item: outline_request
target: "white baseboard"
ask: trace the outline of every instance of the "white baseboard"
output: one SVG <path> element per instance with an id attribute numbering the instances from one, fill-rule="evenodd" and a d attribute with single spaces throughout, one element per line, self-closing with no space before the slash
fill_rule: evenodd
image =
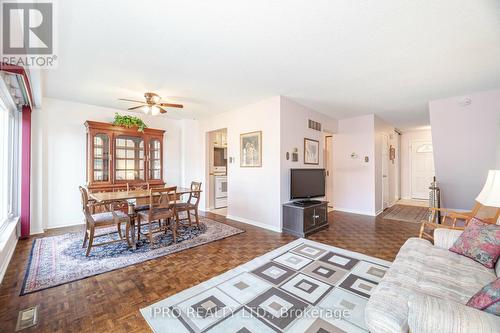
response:
<path id="1" fill-rule="evenodd" d="M 230 215 L 226 215 L 227 219 L 229 219 L 240 222 L 255 226 L 275 232 L 282 233 L 281 228 L 276 227 L 272 226 L 259 222 L 244 218 L 236 216 Z"/>
<path id="2" fill-rule="evenodd" d="M 7 225 L 7 227 L 2 230 L 2 234 L 0 238 L 0 283 L 1 283 L 6 272 L 10 261 L 14 253 L 18 241 L 17 226 L 18 222 L 19 224 L 19 219 L 15 219 L 17 220 L 12 222 L 11 221 L 12 225 Z"/>
<path id="3" fill-rule="evenodd" d="M 353 209 L 337 207 L 334 206 L 333 210 L 335 211 L 339 211 L 349 213 L 362 215 L 371 216 L 377 216 L 371 212 L 362 211 Z"/>
<path id="4" fill-rule="evenodd" d="M 68 224 L 61 225 L 49 226 L 46 227 L 46 230 L 50 229 L 54 229 L 67 227 L 76 226 L 85 225 L 85 222 L 81 222 L 75 222 Z"/>
<path id="5" fill-rule="evenodd" d="M 385 210 L 383 209 L 380 210 L 375 213 L 375 216 L 377 216 L 383 212 Z M 388 206 L 388 208 L 390 207 L 392 206 Z"/>
<path id="6" fill-rule="evenodd" d="M 30 236 L 34 235 L 43 234 L 45 231 L 42 229 L 38 229 L 36 230 L 30 230 Z"/>

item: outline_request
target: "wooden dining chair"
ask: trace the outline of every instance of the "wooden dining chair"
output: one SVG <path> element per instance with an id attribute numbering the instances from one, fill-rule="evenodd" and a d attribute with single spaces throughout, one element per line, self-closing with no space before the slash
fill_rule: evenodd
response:
<path id="1" fill-rule="evenodd" d="M 191 211 L 194 214 L 197 227 L 199 228 L 199 216 L 198 209 L 200 198 L 201 191 L 201 187 L 202 183 L 200 182 L 191 182 L 191 191 L 189 194 L 189 199 L 185 202 L 180 202 L 176 204 L 176 209 L 177 219 L 179 222 L 184 221 L 188 221 L 189 226 L 192 226 Z M 186 212 L 188 217 L 180 219 L 179 218 L 178 214 L 181 212 Z"/>
<path id="2" fill-rule="evenodd" d="M 145 211 L 149 209 L 149 203 L 148 198 L 139 198 L 135 199 L 135 204 L 134 211 L 137 212 L 141 211 Z M 148 190 L 150 189 L 150 185 L 146 182 L 147 183 L 139 183 L 133 184 L 127 183 L 127 192 L 131 191 Z"/>
<path id="3" fill-rule="evenodd" d="M 129 246 L 131 245 L 129 237 L 130 229 L 130 217 L 122 211 L 127 207 L 127 203 L 123 201 L 93 202 L 89 202 L 88 192 L 86 188 L 80 186 L 79 189 L 81 194 L 82 208 L 85 218 L 86 223 L 83 247 L 84 249 L 88 241 L 86 256 L 89 256 L 92 247 L 105 245 L 117 242 L 126 241 Z M 95 229 L 110 227 L 115 225 L 120 239 L 94 244 L 94 238 L 105 236 L 110 236 L 110 233 L 106 233 L 98 236 L 95 235 Z M 125 239 L 122 235 L 121 226 L 124 222 L 125 226 L 126 224 Z M 94 211 L 99 211 L 99 213 L 91 213 Z"/>
<path id="4" fill-rule="evenodd" d="M 422 221 L 419 237 L 431 240 L 433 240 L 433 231 L 438 228 L 445 228 L 457 230 L 464 230 L 467 225 L 472 218 L 475 217 L 486 223 L 495 224 L 500 216 L 500 208 L 485 206 L 478 202 L 475 202 L 475 204 L 471 211 L 456 211 L 448 209 L 431 207 L 429 219 Z"/>
<path id="5" fill-rule="evenodd" d="M 153 244 L 153 234 L 159 232 L 171 230 L 172 232 L 174 244 L 177 240 L 177 227 L 178 225 L 176 217 L 176 210 L 177 186 L 158 189 L 150 189 L 149 200 L 149 210 L 138 212 L 138 240 L 140 239 L 141 231 L 141 226 L 146 225 L 148 226 L 148 231 L 147 235 L 151 244 Z M 153 228 L 156 222 L 158 223 L 158 228 Z"/>

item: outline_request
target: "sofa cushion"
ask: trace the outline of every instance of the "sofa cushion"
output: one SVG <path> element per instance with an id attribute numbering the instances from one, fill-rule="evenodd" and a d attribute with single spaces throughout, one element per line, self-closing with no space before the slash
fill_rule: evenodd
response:
<path id="1" fill-rule="evenodd" d="M 370 298 L 365 311 L 365 320 L 370 330 L 374 332 L 408 332 L 408 302 L 410 295 L 417 293 L 424 294 L 464 304 L 481 288 L 496 278 L 494 271 L 485 267 L 471 259 L 432 245 L 429 241 L 417 238 L 410 238 L 401 248 L 395 260 L 375 290 Z"/>
<path id="2" fill-rule="evenodd" d="M 461 235 L 450 249 L 450 251 L 463 255 L 475 260 L 480 263 L 489 268 L 493 268 L 500 255 L 500 226 L 493 224 L 484 223 L 474 217 L 469 223 Z"/>
<path id="3" fill-rule="evenodd" d="M 499 278 L 485 286 L 478 292 L 468 301 L 466 305 L 500 316 L 500 278 Z"/>

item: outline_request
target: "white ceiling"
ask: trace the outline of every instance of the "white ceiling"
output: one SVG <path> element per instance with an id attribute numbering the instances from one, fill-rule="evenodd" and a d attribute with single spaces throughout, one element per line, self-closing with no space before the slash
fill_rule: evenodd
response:
<path id="1" fill-rule="evenodd" d="M 118 97 L 140 98 L 145 91 L 154 91 L 174 102 L 185 103 L 185 110 L 172 110 L 169 116 L 193 118 L 225 111 L 277 94 L 288 96 L 300 103 L 337 118 L 374 113 L 404 129 L 428 124 L 427 101 L 434 99 L 500 87 L 500 0 L 322 0 L 306 1 L 282 0 L 166 1 L 136 0 L 90 1 L 58 0 L 58 51 L 59 67 L 44 73 L 44 96 L 124 109 L 130 104 L 117 101 Z"/>

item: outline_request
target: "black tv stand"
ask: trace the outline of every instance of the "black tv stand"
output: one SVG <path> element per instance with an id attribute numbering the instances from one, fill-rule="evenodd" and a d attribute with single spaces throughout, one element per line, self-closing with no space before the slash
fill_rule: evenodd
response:
<path id="1" fill-rule="evenodd" d="M 318 200 L 312 200 L 308 199 L 306 200 L 300 200 L 292 202 L 295 205 L 305 207 L 305 206 L 316 205 L 322 203 L 322 201 Z"/>
<path id="2" fill-rule="evenodd" d="M 291 202 L 283 204 L 283 232 L 291 234 L 298 237 L 306 237 L 313 233 L 328 227 L 328 212 L 327 201 L 305 200 L 305 204 L 298 204 L 298 202 Z"/>

